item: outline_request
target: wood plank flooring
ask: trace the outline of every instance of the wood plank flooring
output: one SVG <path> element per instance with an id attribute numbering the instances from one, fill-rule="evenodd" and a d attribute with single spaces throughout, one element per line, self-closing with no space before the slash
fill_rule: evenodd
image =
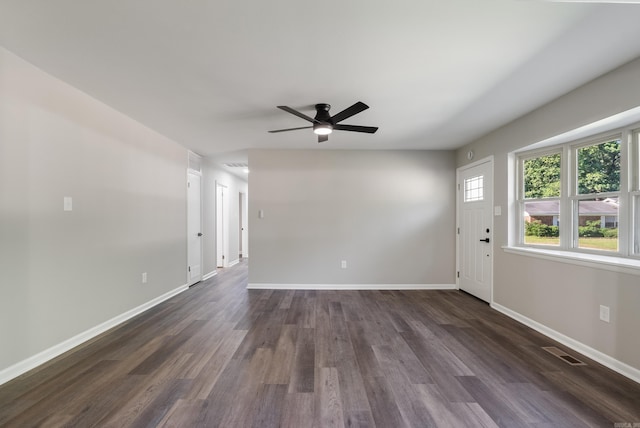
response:
<path id="1" fill-rule="evenodd" d="M 332 291 L 246 290 L 247 261 L 235 266 L 64 355 L 0 387 L 0 427 L 156 427 L 510 427 L 613 427 L 615 423 L 640 424 L 640 386 L 489 308 L 487 304 L 458 291 Z M 588 365 L 572 366 L 541 348 L 555 345 Z"/>

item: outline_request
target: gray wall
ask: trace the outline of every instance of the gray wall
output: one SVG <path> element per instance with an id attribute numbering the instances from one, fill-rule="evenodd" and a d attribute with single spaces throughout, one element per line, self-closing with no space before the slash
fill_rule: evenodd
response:
<path id="1" fill-rule="evenodd" d="M 0 371 L 186 283 L 186 150 L 77 90 L 44 73 L 0 47 Z M 73 196 L 73 212 L 63 212 L 64 196 Z M 141 272 L 148 272 L 148 284 L 141 284 Z"/>
<path id="2" fill-rule="evenodd" d="M 528 256 L 506 253 L 499 248 L 508 242 L 508 215 L 495 217 L 494 255 L 494 298 L 495 302 L 640 370 L 640 341 L 637 336 L 640 325 L 640 276 L 611 272 L 593 268 L 537 259 Z M 478 159 L 495 154 L 495 205 L 502 205 L 504 214 L 508 205 L 508 170 L 507 153 L 640 105 L 640 58 L 576 90 L 457 151 L 457 166 L 467 164 L 466 153 L 472 149 Z M 599 322 L 599 305 L 609 306 L 611 310 L 611 323 Z"/>
<path id="3" fill-rule="evenodd" d="M 450 151 L 356 151 L 324 150 L 274 151 L 250 150 L 249 211 L 251 265 L 249 275 L 249 283 L 303 284 L 455 284 L 455 174 L 454 153 Z M 341 260 L 346 260 L 348 269 L 341 269 Z M 263 210 L 264 218 L 258 219 L 258 210 Z"/>
<path id="4" fill-rule="evenodd" d="M 223 170 L 219 163 L 214 159 L 206 159 L 203 166 L 203 185 L 202 189 L 203 197 L 203 252 L 204 256 L 203 265 L 203 273 L 206 275 L 216 271 L 217 250 L 216 243 L 216 182 L 225 185 L 228 190 L 227 194 L 229 205 L 229 216 L 228 220 L 229 234 L 229 261 L 233 262 L 238 259 L 240 246 L 239 237 L 239 192 L 247 194 L 248 186 L 247 182 L 228 172 Z M 243 257 L 248 257 L 248 251 L 244 251 Z M 246 227 L 244 233 L 250 233 Z"/>

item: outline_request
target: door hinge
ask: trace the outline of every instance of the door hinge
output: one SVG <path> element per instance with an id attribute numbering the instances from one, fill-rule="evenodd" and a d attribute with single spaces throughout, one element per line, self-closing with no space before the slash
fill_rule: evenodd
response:
<path id="1" fill-rule="evenodd" d="M 225 258 L 224 254 L 222 257 L 223 261 Z"/>
<path id="2" fill-rule="evenodd" d="M 460 229 L 458 226 L 457 230 L 457 234 L 460 234 Z"/>
<path id="3" fill-rule="evenodd" d="M 457 271 L 457 278 L 460 278 L 460 273 L 461 272 Z"/>
<path id="4" fill-rule="evenodd" d="M 457 186 L 457 187 L 458 192 L 461 188 L 460 183 L 458 183 Z"/>
<path id="5" fill-rule="evenodd" d="M 188 272 L 192 271 L 191 270 L 189 265 L 188 268 Z"/>
<path id="6" fill-rule="evenodd" d="M 188 186 L 190 189 L 190 182 L 188 182 Z"/>

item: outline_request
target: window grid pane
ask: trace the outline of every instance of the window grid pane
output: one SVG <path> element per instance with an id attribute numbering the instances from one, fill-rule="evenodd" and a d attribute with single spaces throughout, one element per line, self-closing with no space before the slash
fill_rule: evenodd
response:
<path id="1" fill-rule="evenodd" d="M 561 161 L 562 161 L 560 152 L 552 154 L 541 156 L 524 160 L 523 164 L 524 174 L 524 199 L 537 198 L 559 197 L 561 187 L 560 183 Z"/>
<path id="2" fill-rule="evenodd" d="M 523 225 L 524 235 L 523 242 L 528 245 L 546 245 L 559 246 L 560 242 L 560 202 L 557 198 L 553 200 L 546 200 L 528 201 L 523 203 Z"/>
<path id="3" fill-rule="evenodd" d="M 618 198 L 597 199 L 584 199 L 576 201 L 578 208 L 578 248 L 592 250 L 617 252 L 619 247 L 618 240 L 618 213 L 619 207 Z"/>
<path id="4" fill-rule="evenodd" d="M 484 199 L 483 190 L 483 175 L 474 177 L 468 178 L 464 180 L 464 202 L 482 201 Z"/>
<path id="5" fill-rule="evenodd" d="M 633 199 L 635 219 L 633 228 L 635 232 L 634 235 L 633 254 L 639 257 L 640 253 L 640 194 L 636 194 Z"/>
<path id="6" fill-rule="evenodd" d="M 588 146 L 577 149 L 577 193 L 581 195 L 611 192 L 616 192 L 620 190 L 620 140 L 614 140 Z"/>
<path id="7" fill-rule="evenodd" d="M 632 178 L 632 184 L 631 191 L 640 191 L 640 131 L 635 131 L 633 134 L 631 149 L 632 169 L 631 167 L 630 175 Z"/>
<path id="8" fill-rule="evenodd" d="M 640 131 L 636 130 L 633 134 L 632 157 L 632 164 L 631 177 L 633 177 L 632 196 L 633 218 L 631 218 L 633 234 L 632 255 L 640 256 Z"/>

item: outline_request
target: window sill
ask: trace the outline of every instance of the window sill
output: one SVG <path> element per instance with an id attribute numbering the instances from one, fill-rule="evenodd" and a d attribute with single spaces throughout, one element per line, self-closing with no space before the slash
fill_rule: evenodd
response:
<path id="1" fill-rule="evenodd" d="M 636 275 L 640 275 L 640 259 L 627 258 L 611 256 L 580 253 L 557 250 L 523 247 L 502 246 L 502 249 L 507 253 L 523 255 L 559 262 L 622 273 Z"/>

